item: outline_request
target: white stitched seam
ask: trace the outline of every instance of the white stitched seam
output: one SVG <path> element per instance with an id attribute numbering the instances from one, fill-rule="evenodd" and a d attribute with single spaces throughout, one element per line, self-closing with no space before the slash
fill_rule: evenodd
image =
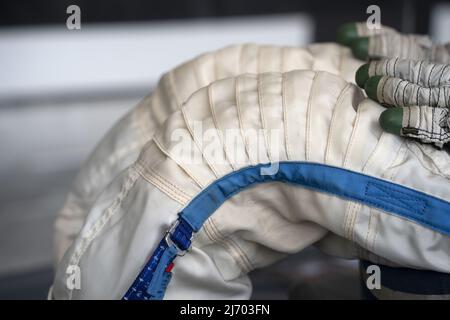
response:
<path id="1" fill-rule="evenodd" d="M 285 77 L 285 73 L 283 73 L 282 76 L 282 100 L 283 118 L 284 130 L 284 134 L 286 149 L 287 159 L 290 160 L 292 159 L 291 151 L 290 147 L 290 143 L 288 135 L 288 113 L 285 100 L 286 92 Z"/>
<path id="2" fill-rule="evenodd" d="M 343 101 L 346 93 L 352 86 L 352 85 L 348 83 L 341 91 L 333 107 L 332 117 L 330 123 L 328 135 L 327 139 L 327 143 L 325 151 L 325 156 L 324 163 L 328 163 L 328 158 L 331 146 L 331 143 L 333 139 L 334 128 L 334 124 L 337 118 L 338 112 L 339 107 Z"/>
<path id="3" fill-rule="evenodd" d="M 201 148 L 199 142 L 194 133 L 193 129 L 190 125 L 189 119 L 184 106 L 182 106 L 181 111 L 184 121 L 193 140 L 198 149 L 201 153 L 206 163 L 216 177 L 217 179 L 219 176 L 218 171 L 211 161 L 208 158 L 205 154 L 203 148 Z"/>
<path id="4" fill-rule="evenodd" d="M 345 213 L 344 218 L 343 226 L 345 238 L 349 238 L 348 234 L 349 234 L 348 230 L 349 230 L 350 219 L 354 204 L 353 202 L 348 202 Z"/>
<path id="5" fill-rule="evenodd" d="M 367 249 L 369 249 L 369 244 L 368 246 L 369 240 L 369 238 L 372 232 L 371 226 L 372 224 L 373 215 L 372 214 L 372 208 L 369 208 L 369 219 L 367 227 L 366 235 L 364 240 L 364 244 Z"/>
<path id="6" fill-rule="evenodd" d="M 234 164 L 230 160 L 227 147 L 225 144 L 221 127 L 219 126 L 217 117 L 215 111 L 215 107 L 214 102 L 212 96 L 213 96 L 212 89 L 212 85 L 210 84 L 207 91 L 208 93 L 209 104 L 213 122 L 214 126 L 217 131 L 220 141 L 222 145 L 224 154 L 230 164 L 231 167 L 233 171 L 237 169 L 235 167 Z"/>
<path id="7" fill-rule="evenodd" d="M 244 143 L 246 153 L 249 160 L 252 165 L 255 165 L 256 163 L 250 156 L 249 145 L 248 140 L 244 132 L 244 126 L 243 122 L 242 115 L 240 100 L 240 93 L 239 80 L 241 79 L 241 75 L 236 78 L 235 84 L 236 88 L 235 89 L 235 94 L 236 106 L 238 117 L 240 129 L 241 136 Z"/>
<path id="8" fill-rule="evenodd" d="M 377 155 L 382 151 L 386 151 L 384 150 L 380 150 L 382 149 L 381 146 L 383 146 L 383 141 L 388 138 L 387 133 L 386 135 L 383 131 L 378 141 L 374 151 L 371 154 L 366 162 L 363 166 L 362 171 L 363 173 L 367 173 L 367 171 L 371 169 L 371 166 L 377 157 Z"/>
<path id="9" fill-rule="evenodd" d="M 137 112 L 133 114 L 134 120 L 138 127 L 142 133 L 141 140 L 144 144 L 149 138 L 150 140 L 151 136 L 150 129 L 148 124 L 149 124 L 148 114 L 145 112 L 147 108 L 150 108 L 152 104 L 152 98 L 150 97 L 148 98 L 144 98 L 144 100 L 142 104 L 138 105 L 136 109 Z M 145 103 L 143 103 L 149 100 L 149 104 Z"/>
<path id="10" fill-rule="evenodd" d="M 171 93 L 171 95 L 175 97 L 175 100 L 178 110 L 181 106 L 181 102 L 177 93 L 174 77 L 174 70 L 170 71 L 168 75 L 169 81 L 169 89 Z"/>
<path id="11" fill-rule="evenodd" d="M 234 250 L 238 256 L 241 262 L 241 267 L 245 268 L 244 269 L 244 272 L 247 272 L 253 268 L 251 263 L 247 256 L 246 255 L 237 243 L 232 239 L 232 235 L 226 236 L 222 234 L 222 233 L 217 226 L 214 221 L 212 217 L 210 221 L 211 222 L 211 226 L 215 231 L 216 234 L 224 241 L 230 245 Z"/>
<path id="12" fill-rule="evenodd" d="M 145 169 L 140 166 L 137 166 L 137 170 L 143 179 L 144 179 L 153 185 L 158 189 L 167 195 L 174 200 L 183 205 L 186 205 L 192 197 L 183 192 L 180 188 L 169 181 L 152 170 L 148 168 Z"/>
<path id="13" fill-rule="evenodd" d="M 178 161 L 170 154 L 168 150 L 166 150 L 155 136 L 153 139 L 153 142 L 154 140 L 156 146 L 169 158 L 173 160 L 192 180 L 202 189 L 206 186 L 204 184 L 200 182 L 201 181 L 194 176 L 186 167 L 182 165 L 180 161 Z"/>
<path id="14" fill-rule="evenodd" d="M 70 259 L 69 260 L 71 265 L 78 265 L 82 256 L 87 249 L 109 220 L 117 211 L 117 210 L 123 201 L 127 196 L 134 185 L 140 176 L 134 165 L 130 167 L 127 180 L 126 181 L 119 193 L 114 199 L 110 206 L 103 210 L 103 211 L 99 218 L 94 222 L 92 226 L 85 234 L 81 241 L 76 247 Z M 73 290 L 69 290 L 69 301 L 72 297 Z"/>
<path id="15" fill-rule="evenodd" d="M 349 154 L 351 153 L 356 134 L 358 127 L 360 116 L 361 112 L 362 112 L 360 107 L 358 106 L 356 114 L 355 123 L 353 127 L 352 133 L 350 139 L 350 141 L 347 147 L 345 154 L 343 165 L 344 169 L 347 165 L 347 163 L 349 158 Z"/>
<path id="16" fill-rule="evenodd" d="M 358 219 L 360 210 L 361 210 L 362 206 L 360 203 L 355 203 L 354 209 L 353 212 L 353 218 L 350 226 L 349 233 L 349 239 L 353 241 L 354 241 L 355 235 L 355 229 L 356 223 Z"/>
<path id="17" fill-rule="evenodd" d="M 270 163 L 271 161 L 272 163 L 272 157 L 270 145 L 268 140 L 266 123 L 265 119 L 264 106 L 262 84 L 262 76 L 258 74 L 257 83 L 258 100 L 260 115 L 261 127 L 263 130 L 263 134 L 265 142 L 267 154 Z"/>
<path id="18" fill-rule="evenodd" d="M 210 240 L 222 246 L 230 255 L 234 262 L 238 265 L 241 270 L 242 274 L 248 272 L 247 267 L 243 262 L 239 252 L 236 252 L 236 249 L 225 239 L 220 236 L 216 233 L 211 225 L 212 222 L 209 218 L 205 223 L 203 227 L 203 229 L 207 235 Z"/>
<path id="19" fill-rule="evenodd" d="M 305 160 L 308 161 L 309 159 L 309 152 L 310 138 L 309 136 L 310 132 L 311 110 L 313 97 L 314 95 L 315 88 L 317 84 L 319 76 L 321 73 L 320 71 L 315 73 L 312 82 L 310 89 L 308 100 L 306 115 L 306 119 L 305 140 Z"/>
<path id="20" fill-rule="evenodd" d="M 201 88 L 205 86 L 208 83 L 201 77 L 201 73 L 199 72 L 199 68 L 198 66 L 199 62 L 199 58 L 195 58 L 193 61 L 193 69 L 194 75 L 196 79 L 198 86 L 197 88 Z"/>

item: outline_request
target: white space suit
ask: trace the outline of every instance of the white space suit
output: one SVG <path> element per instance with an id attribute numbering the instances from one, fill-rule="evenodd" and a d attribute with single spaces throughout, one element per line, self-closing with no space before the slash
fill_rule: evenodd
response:
<path id="1" fill-rule="evenodd" d="M 343 257 L 358 257 L 378 263 L 450 273 L 450 183 L 450 155 L 384 132 L 376 123 L 383 108 L 375 102 L 365 99 L 359 88 L 349 82 L 360 64 L 350 56 L 348 49 L 326 43 L 303 49 L 248 45 L 231 47 L 200 57 L 164 75 L 155 92 L 120 122 L 99 146 L 83 169 L 57 223 L 58 231 L 59 255 L 65 252 L 57 270 L 52 295 L 55 299 L 121 299 L 131 290 L 168 229 L 182 214 L 196 233 L 189 251 L 176 259 L 173 271 L 164 264 L 159 285 L 165 298 L 199 298 L 208 299 L 249 298 L 252 286 L 246 274 L 251 270 L 268 265 L 313 243 L 326 252 Z M 67 268 L 75 265 L 80 271 L 80 288 L 67 286 Z M 276 163 L 276 171 L 254 171 L 266 163 Z M 210 134 L 207 146 L 213 146 L 214 153 L 204 145 L 206 131 Z M 137 152 L 155 131 L 154 137 L 144 145 L 136 162 Z M 191 222 L 188 218 L 197 215 L 204 220 Z M 200 154 L 200 160 L 191 158 L 192 154 Z M 239 133 L 228 140 L 229 132 Z"/>

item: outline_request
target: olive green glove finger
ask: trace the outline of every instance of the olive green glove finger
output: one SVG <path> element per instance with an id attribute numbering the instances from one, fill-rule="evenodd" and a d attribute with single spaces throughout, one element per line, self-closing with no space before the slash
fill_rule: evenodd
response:
<path id="1" fill-rule="evenodd" d="M 438 64 L 425 61 L 418 61 L 406 59 L 397 59 L 385 59 L 366 63 L 357 70 L 355 78 L 357 84 L 362 88 L 364 88 L 366 82 L 370 77 L 377 76 L 387 76 L 402 79 L 421 86 L 424 87 L 437 87 L 445 85 L 450 85 L 450 65 L 444 64 Z"/>
<path id="2" fill-rule="evenodd" d="M 426 87 L 418 85 L 407 80 L 386 76 L 375 76 L 368 79 L 365 84 L 365 91 L 369 98 L 377 101 L 385 106 L 407 107 L 417 105 L 426 105 L 432 107 L 449 108 L 450 92 L 450 86 L 446 85 Z"/>
<path id="3" fill-rule="evenodd" d="M 368 37 L 373 35 L 386 33 L 393 32 L 397 32 L 393 28 L 382 26 L 378 29 L 373 28 L 369 29 L 366 22 L 350 22 L 352 23 L 347 23 L 343 25 L 338 29 L 337 34 L 337 42 L 341 44 L 349 47 L 354 39 Z"/>
<path id="4" fill-rule="evenodd" d="M 354 55 L 361 59 L 399 58 L 402 59 L 425 60 L 433 61 L 433 43 L 427 36 L 411 35 L 405 35 L 395 32 L 391 32 L 383 34 L 375 35 L 366 38 L 362 38 L 354 40 L 351 45 Z"/>
<path id="5" fill-rule="evenodd" d="M 366 23 L 350 23 L 344 25 L 338 29 L 337 37 L 337 41 L 342 44 L 351 47 L 354 56 L 362 60 L 386 58 L 398 58 L 405 59 L 424 60 L 441 63 L 450 63 L 450 44 L 444 45 L 438 44 L 434 44 L 428 36 L 418 35 L 405 35 L 398 32 L 394 29 L 384 26 L 379 29 L 368 29 Z"/>
<path id="6" fill-rule="evenodd" d="M 441 149 L 445 144 L 450 142 L 450 117 L 448 108 L 439 108 L 427 106 L 410 106 L 412 107 L 396 108 L 390 108 L 384 111 L 380 116 L 379 120 L 380 126 L 386 131 L 398 135 L 419 140 L 424 143 L 432 143 Z"/>
<path id="7" fill-rule="evenodd" d="M 428 36 L 408 34 L 407 35 L 396 32 L 375 35 L 365 38 L 360 38 L 353 41 L 351 45 L 352 51 L 356 57 L 363 59 L 398 58 L 402 59 L 423 60 L 438 63 L 450 64 L 450 44 L 434 44 Z M 360 57 L 356 56 L 357 53 Z"/>
<path id="8" fill-rule="evenodd" d="M 425 87 L 403 79 L 386 76 L 373 76 L 368 79 L 365 84 L 365 90 L 368 97 L 379 102 L 384 106 L 392 107 L 382 113 L 379 120 L 380 124 L 385 131 L 407 137 L 417 139 L 425 143 L 432 143 L 439 147 L 450 141 L 450 120 L 449 116 L 450 96 L 450 87 L 445 85 Z"/>

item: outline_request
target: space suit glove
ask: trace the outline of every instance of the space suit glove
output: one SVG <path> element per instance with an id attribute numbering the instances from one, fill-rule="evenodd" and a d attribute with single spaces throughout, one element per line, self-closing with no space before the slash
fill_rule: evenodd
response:
<path id="1" fill-rule="evenodd" d="M 364 89 L 368 97 L 389 108 L 381 114 L 379 121 L 385 131 L 418 140 L 425 143 L 431 143 L 441 148 L 450 141 L 450 65 L 396 58 L 397 59 L 385 59 L 368 63 L 360 67 L 356 73 L 356 83 Z"/>
<path id="2" fill-rule="evenodd" d="M 450 44 L 435 44 L 428 36 L 409 34 L 403 34 L 389 27 L 383 26 L 379 28 L 369 29 L 366 23 L 362 22 L 360 23 L 352 23 L 346 24 L 339 28 L 337 36 L 337 41 L 342 44 L 350 47 L 355 57 L 362 60 L 369 60 L 385 58 L 394 58 L 420 60 L 424 60 L 439 63 L 450 63 Z"/>

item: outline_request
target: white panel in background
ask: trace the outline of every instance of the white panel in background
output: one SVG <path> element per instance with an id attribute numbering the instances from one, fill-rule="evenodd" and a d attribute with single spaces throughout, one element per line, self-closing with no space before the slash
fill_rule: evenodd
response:
<path id="1" fill-rule="evenodd" d="M 151 86 L 161 74 L 186 60 L 204 52 L 231 44 L 249 42 L 289 45 L 305 44 L 311 41 L 314 27 L 311 19 L 306 14 L 191 20 L 182 21 L 122 24 L 82 24 L 82 30 L 67 30 L 65 24 L 45 28 L 35 27 L 16 29 L 6 29 L 0 32 L 0 99 L 69 92 L 90 92 L 138 87 Z"/>
<path id="2" fill-rule="evenodd" d="M 434 6 L 432 10 L 430 22 L 430 29 L 432 39 L 441 43 L 450 42 L 450 4 L 446 3 L 441 3 Z"/>
<path id="3" fill-rule="evenodd" d="M 0 29 L 0 180 L 4 182 L 0 190 L 0 280 L 7 275 L 44 268 L 50 268 L 52 261 L 52 238 L 54 217 L 62 205 L 74 173 L 101 138 L 119 117 L 136 104 L 143 94 L 148 93 L 162 73 L 201 53 L 234 43 L 250 42 L 293 45 L 305 44 L 312 39 L 313 25 L 308 17 L 300 14 L 267 17 L 205 20 L 178 22 L 127 24 L 82 25 L 82 31 L 68 31 L 64 25 L 45 28 Z"/>

